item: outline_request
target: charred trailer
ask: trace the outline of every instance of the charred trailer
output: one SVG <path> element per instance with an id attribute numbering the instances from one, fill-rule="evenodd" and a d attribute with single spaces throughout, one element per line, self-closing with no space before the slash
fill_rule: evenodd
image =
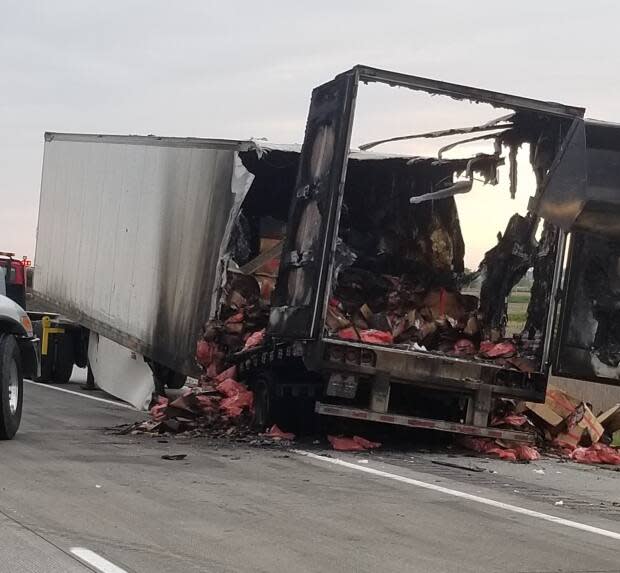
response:
<path id="1" fill-rule="evenodd" d="M 528 439 L 522 432 L 493 428 L 490 413 L 498 398 L 542 402 L 551 371 L 567 377 L 596 379 L 613 385 L 620 382 L 620 338 L 604 314 L 620 302 L 620 294 L 614 290 L 620 261 L 613 235 L 618 232 L 617 203 L 618 180 L 616 128 L 584 122 L 582 109 L 359 66 L 314 89 L 294 187 L 286 200 L 289 210 L 288 225 L 279 242 L 244 270 L 251 271 L 274 255 L 281 261 L 271 277 L 269 318 L 264 331 L 245 343 L 226 344 L 228 361 L 236 364 L 256 391 L 256 410 L 265 423 L 273 405 L 304 397 L 316 398 L 315 411 L 322 415 L 509 439 Z M 506 110 L 483 124 L 388 138 L 359 147 L 365 150 L 385 142 L 454 138 L 433 156 L 378 154 L 349 151 L 359 84 L 383 84 Z M 467 269 L 464 256 L 469 244 L 460 226 L 461 198 L 471 195 L 483 213 L 477 225 L 492 229 L 494 237 L 476 269 Z M 257 286 L 243 285 L 243 266 L 222 299 L 219 325 L 205 330 L 204 341 L 221 341 L 221 331 L 232 332 L 243 319 L 237 297 L 258 298 Z M 517 192 L 518 162 L 528 169 L 526 207 L 502 219 L 484 211 L 486 193 L 501 193 L 508 204 Z M 461 150 L 472 142 L 490 142 L 491 150 L 473 153 Z M 596 267 L 606 293 L 602 297 L 586 268 Z M 505 172 L 505 191 L 500 191 L 498 172 Z M 520 312 L 511 312 L 510 305 L 520 305 Z M 580 326 L 584 316 L 589 328 Z"/>
<path id="2" fill-rule="evenodd" d="M 214 315 L 223 270 L 232 255 L 242 264 L 259 252 L 260 244 L 249 239 L 265 209 L 270 209 L 269 232 L 276 238 L 287 222 L 287 201 L 277 194 L 294 187 L 299 148 L 268 153 L 257 142 L 234 140 L 89 134 L 46 133 L 41 188 L 32 301 L 48 312 L 36 313 L 42 341 L 47 341 L 48 355 L 64 357 L 62 372 L 70 375 L 73 363 L 90 366 L 92 383 L 141 409 L 148 406 L 153 391 L 182 387 L 187 376 L 201 375 L 196 359 L 196 341 L 206 321 Z M 274 269 L 258 269 L 260 280 L 266 284 Z M 59 381 L 58 368 L 46 373 L 44 360 L 43 377 Z M 247 199 L 248 217 L 239 210 L 251 185 L 253 190 Z M 74 332 L 75 347 L 59 345 Z M 257 325 L 265 314 L 262 307 L 256 310 Z M 237 246 L 230 254 L 226 249 L 229 241 Z"/>

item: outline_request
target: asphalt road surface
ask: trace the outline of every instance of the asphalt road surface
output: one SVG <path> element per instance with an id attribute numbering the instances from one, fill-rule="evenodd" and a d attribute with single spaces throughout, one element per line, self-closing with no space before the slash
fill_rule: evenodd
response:
<path id="1" fill-rule="evenodd" d="M 595 469 L 575 468 L 553 462 L 525 466 L 420 452 L 388 452 L 359 456 L 330 453 L 310 444 L 294 450 L 254 448 L 246 445 L 227 445 L 203 439 L 168 439 L 167 443 L 146 436 L 121 436 L 108 433 L 105 428 L 137 420 L 144 416 L 125 407 L 28 383 L 26 387 L 23 424 L 15 441 L 0 443 L 0 572 L 245 572 L 365 571 L 398 572 L 620 572 L 620 473 Z M 188 454 L 184 460 L 164 461 L 162 454 Z"/>

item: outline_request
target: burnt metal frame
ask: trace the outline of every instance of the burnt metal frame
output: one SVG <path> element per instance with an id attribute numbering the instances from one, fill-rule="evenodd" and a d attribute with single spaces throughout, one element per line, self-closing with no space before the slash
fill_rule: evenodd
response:
<path id="1" fill-rule="evenodd" d="M 333 226 L 328 234 L 331 240 L 331 245 L 325 243 L 324 250 L 330 249 L 332 254 L 326 275 L 316 294 L 311 321 L 310 332 L 314 333 L 319 342 L 319 348 L 325 344 L 322 329 L 328 305 L 329 289 L 333 276 L 333 263 L 336 247 L 340 217 L 343 199 L 351 136 L 355 112 L 355 105 L 359 83 L 382 83 L 396 87 L 403 87 L 432 94 L 444 95 L 456 99 L 490 104 L 492 106 L 548 115 L 569 119 L 580 122 L 585 112 L 583 108 L 566 105 L 554 102 L 548 102 L 455 84 L 358 65 L 348 71 L 338 75 L 336 80 L 348 75 L 353 84 L 344 96 L 345 100 L 340 108 L 343 112 L 342 122 L 347 128 L 341 132 L 335 143 L 334 160 L 341 156 L 343 162 L 340 168 L 340 175 L 333 183 L 332 193 L 337 194 L 336 210 L 331 219 Z M 544 362 L 541 366 L 544 373 L 548 370 L 549 339 L 547 340 Z M 554 285 L 557 290 L 558 261 L 563 259 L 563 251 L 557 253 L 556 267 L 554 275 Z M 548 321 L 554 322 L 556 301 L 552 300 L 550 305 Z M 531 388 L 531 399 L 541 400 L 541 389 Z M 511 394 L 505 387 L 505 394 Z"/>
<path id="2" fill-rule="evenodd" d="M 344 371 L 371 377 L 390 375 L 394 382 L 438 389 L 467 393 L 475 393 L 483 387 L 489 387 L 495 394 L 517 399 L 544 400 L 546 384 L 546 376 L 541 373 L 514 373 L 529 382 L 526 387 L 517 385 L 511 380 L 502 380 L 498 375 L 504 370 L 498 365 L 456 357 L 378 345 L 372 346 L 359 342 L 325 337 L 320 343 L 306 352 L 306 362 L 314 369 L 334 371 Z M 374 359 L 372 364 L 357 363 L 342 357 L 334 358 L 333 351 L 339 348 L 345 349 L 370 350 Z M 417 376 L 414 382 L 411 378 L 414 370 Z"/>
<path id="3" fill-rule="evenodd" d="M 570 106 L 555 102 L 549 102 L 456 84 L 361 65 L 357 65 L 350 70 L 339 75 L 353 74 L 357 75 L 359 81 L 366 83 L 374 82 L 387 84 L 391 86 L 404 87 L 433 94 L 444 95 L 457 99 L 469 100 L 478 103 L 488 103 L 494 106 L 509 108 L 518 111 L 527 111 L 566 117 L 583 117 L 585 109 L 580 107 Z"/>
<path id="4" fill-rule="evenodd" d="M 348 154 L 355 113 L 355 104 L 359 83 L 382 83 L 395 87 L 403 87 L 432 94 L 442 95 L 461 100 L 466 100 L 514 110 L 532 112 L 581 121 L 585 112 L 584 108 L 533 99 L 420 77 L 361 65 L 357 65 L 351 69 L 338 75 L 336 79 L 346 76 L 352 76 L 354 87 L 346 93 L 347 100 L 341 108 L 349 115 L 343 119 L 348 128 L 345 137 L 340 137 L 335 144 L 338 151 L 342 153 L 344 160 L 337 189 L 331 191 L 339 193 L 331 236 L 332 243 L 328 248 L 335 254 L 348 160 Z M 328 304 L 328 294 L 333 275 L 333 264 L 329 263 L 325 288 L 319 290 L 312 319 L 311 332 L 318 333 L 318 339 L 322 338 L 320 327 L 324 322 Z M 555 317 L 555 301 L 551 301 L 548 322 Z M 549 364 L 549 341 L 546 342 L 544 368 Z M 550 170 L 549 176 L 553 173 L 559 161 L 559 156 Z M 557 252 L 558 260 L 563 258 L 563 252 Z M 554 276 L 554 284 L 557 289 L 557 280 Z M 334 152 L 334 157 L 338 157 L 338 152 Z M 320 315 L 317 310 L 322 307 Z M 558 155 L 561 156 L 564 146 Z"/>
<path id="5" fill-rule="evenodd" d="M 565 369 L 562 359 L 562 352 L 566 347 L 570 322 L 569 316 L 561 310 L 559 319 L 554 326 L 557 331 L 552 350 L 554 355 L 551 369 L 554 375 L 569 378 L 620 387 L 620 380 L 606 377 L 601 377 L 584 372 L 573 373 Z M 562 290 L 560 294 L 562 303 L 567 309 L 573 306 L 576 296 L 575 291 L 577 287 L 575 281 L 576 269 L 583 263 L 575 257 L 575 253 L 578 249 L 575 241 L 579 241 L 581 233 L 577 233 L 577 236 L 573 236 L 567 251 L 565 268 L 563 274 Z"/>
<path id="6" fill-rule="evenodd" d="M 329 404 L 317 401 L 315 405 L 315 412 L 318 414 L 367 421 L 371 421 L 414 428 L 420 428 L 497 439 L 501 439 L 527 443 L 531 443 L 534 439 L 533 435 L 524 431 L 512 430 L 490 427 L 486 423 L 479 425 L 473 424 L 469 422 L 461 423 L 396 414 L 379 412 L 348 406 Z"/>

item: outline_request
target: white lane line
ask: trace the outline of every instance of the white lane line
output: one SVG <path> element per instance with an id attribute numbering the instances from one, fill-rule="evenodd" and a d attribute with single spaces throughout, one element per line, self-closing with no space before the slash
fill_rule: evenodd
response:
<path id="1" fill-rule="evenodd" d="M 90 395 L 46 384 L 38 383 L 28 380 L 24 380 L 25 383 L 31 384 L 37 387 L 51 389 L 70 394 L 97 401 L 132 410 L 137 410 L 131 405 Z"/>
<path id="2" fill-rule="evenodd" d="M 127 571 L 117 566 L 96 553 L 88 549 L 79 547 L 70 548 L 70 552 L 84 562 L 94 567 L 102 573 L 127 573 Z"/>
<path id="3" fill-rule="evenodd" d="M 292 450 L 296 453 L 319 461 L 349 468 L 357 471 L 394 480 L 399 482 L 434 491 L 516 513 L 587 532 L 611 538 L 620 541 L 620 533 L 603 529 L 578 522 L 531 510 L 514 505 L 486 498 L 414 479 L 369 467 L 348 462 L 335 458 L 330 458 L 302 450 Z"/>

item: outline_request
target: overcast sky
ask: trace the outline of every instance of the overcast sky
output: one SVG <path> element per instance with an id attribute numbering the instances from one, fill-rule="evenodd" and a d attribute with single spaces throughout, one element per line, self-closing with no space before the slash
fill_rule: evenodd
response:
<path id="1" fill-rule="evenodd" d="M 403 2 L 329 1 L 298 2 L 286 1 L 235 2 L 130 0 L 62 1 L 0 0 L 0 248 L 34 257 L 34 251 L 44 131 L 148 134 L 232 138 L 265 137 L 277 142 L 301 142 L 311 88 L 358 63 L 585 107 L 589 116 L 620 122 L 620 51 L 617 37 L 620 3 L 596 1 L 449 2 L 408 0 Z M 372 133 L 393 135 L 394 115 L 388 122 L 389 104 L 376 117 L 379 123 Z M 394 107 L 395 113 L 403 113 L 403 107 Z"/>

